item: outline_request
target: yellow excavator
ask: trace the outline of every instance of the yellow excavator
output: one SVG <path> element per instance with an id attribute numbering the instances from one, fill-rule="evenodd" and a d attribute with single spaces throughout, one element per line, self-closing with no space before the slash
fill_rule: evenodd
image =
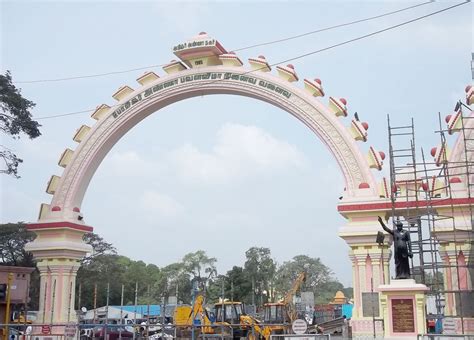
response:
<path id="1" fill-rule="evenodd" d="M 221 300 L 214 305 L 214 317 L 211 318 L 204 306 L 204 296 L 198 295 L 195 299 L 193 306 L 178 306 L 174 312 L 174 322 L 178 330 L 177 335 L 183 337 L 189 336 L 192 332 L 193 324 L 195 334 L 217 334 L 225 336 L 233 335 L 234 338 L 246 337 L 248 326 L 240 327 L 242 317 L 244 317 L 243 308 L 243 304 L 240 302 Z"/>
<path id="2" fill-rule="evenodd" d="M 231 331 L 234 338 L 246 337 L 249 329 L 250 328 L 241 321 L 245 318 L 249 318 L 244 314 L 244 304 L 241 302 L 224 300 L 220 300 L 219 302 L 214 305 L 215 319 L 214 324 L 215 333 L 223 333 L 228 335 Z M 226 328 L 219 330 L 219 326 Z"/>
<path id="3" fill-rule="evenodd" d="M 301 272 L 295 280 L 292 286 L 281 301 L 273 303 L 268 303 L 264 305 L 264 323 L 270 330 L 270 334 L 278 334 L 287 333 L 293 321 L 297 319 L 297 312 L 293 301 L 293 297 L 297 292 L 306 279 L 306 272 Z"/>
<path id="4" fill-rule="evenodd" d="M 266 303 L 264 306 L 264 320 L 263 324 L 257 319 L 244 313 L 244 306 L 242 302 L 222 300 L 214 305 L 215 319 L 212 323 L 203 304 L 205 299 L 200 294 L 195 300 L 194 306 L 181 306 L 176 308 L 174 315 L 174 322 L 178 328 L 189 330 L 192 326 L 193 320 L 199 320 L 193 322 L 200 325 L 201 333 L 212 334 L 233 335 L 234 339 L 245 337 L 252 340 L 260 338 L 266 340 L 270 339 L 270 335 L 287 333 L 292 323 L 297 317 L 297 313 L 293 301 L 293 297 L 297 292 L 306 278 L 306 273 L 303 272 L 298 275 L 291 288 L 280 302 L 272 303 Z"/>
<path id="5" fill-rule="evenodd" d="M 272 333 L 272 329 L 268 326 L 264 325 L 261 325 L 261 322 L 253 317 L 248 315 L 243 315 L 240 321 L 241 327 L 247 330 L 247 339 L 252 340 L 261 339 L 265 339 L 265 340 L 269 339 Z"/>
<path id="6" fill-rule="evenodd" d="M 214 323 L 215 326 L 221 325 L 226 326 L 229 331 L 232 327 L 232 333 L 234 339 L 245 337 L 251 340 L 258 339 L 258 338 L 269 339 L 272 330 L 267 327 L 260 325 L 260 321 L 253 317 L 244 313 L 244 306 L 242 302 L 230 301 L 221 301 L 215 304 L 215 313 L 216 319 Z M 215 327 L 216 334 L 219 327 Z M 224 333 L 229 334 L 225 329 Z"/>
<path id="7" fill-rule="evenodd" d="M 204 306 L 204 297 L 201 295 L 197 295 L 195 299 L 193 306 L 180 306 L 176 307 L 173 317 L 174 323 L 176 326 L 178 336 L 187 336 L 191 334 L 193 325 L 196 327 L 194 331 L 198 334 L 206 333 L 204 334 L 212 334 L 213 332 L 212 324 L 208 314 Z"/>
<path id="8" fill-rule="evenodd" d="M 263 323 L 256 319 L 248 315 L 241 315 L 240 320 L 241 328 L 246 330 L 247 338 L 252 340 L 260 338 L 263 339 L 268 340 L 272 334 L 281 334 L 288 333 L 292 323 L 297 317 L 297 313 L 293 301 L 293 297 L 306 279 L 306 273 L 302 272 L 298 276 L 289 290 L 281 301 L 273 303 L 266 303 L 264 306 L 264 319 Z"/>

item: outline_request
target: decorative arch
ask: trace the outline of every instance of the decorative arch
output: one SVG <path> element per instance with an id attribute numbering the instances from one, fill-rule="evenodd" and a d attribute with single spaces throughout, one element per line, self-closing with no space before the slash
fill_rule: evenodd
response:
<path id="1" fill-rule="evenodd" d="M 172 73 L 160 78 L 153 73 L 148 73 L 137 80 L 144 84 L 134 91 L 128 86 L 120 88 L 114 96 L 120 102 L 112 107 L 102 104 L 91 116 L 99 121 L 91 128 L 83 126 L 78 130 L 74 139 L 80 143 L 74 152 L 68 149 L 61 158 L 60 163 L 66 169 L 61 177 L 54 176 L 48 185 L 48 192 L 53 194 L 52 204 L 41 215 L 40 220 L 57 219 L 72 219 L 76 221 L 88 185 L 100 163 L 118 140 L 143 119 L 164 107 L 185 99 L 198 96 L 216 94 L 230 94 L 244 96 L 267 102 L 286 111 L 298 119 L 314 132 L 333 154 L 343 174 L 346 188 L 344 198 L 355 198 L 363 190 L 365 197 L 378 197 L 376 183 L 370 169 L 370 164 L 360 151 L 350 130 L 340 122 L 333 110 L 320 103 L 310 92 L 291 85 L 287 79 L 259 71 L 251 72 L 240 67 L 218 65 L 206 67 L 187 69 Z M 155 78 L 147 82 L 142 81 L 145 76 Z M 371 147 L 372 158 L 378 158 Z"/>
<path id="2" fill-rule="evenodd" d="M 351 247 L 351 256 L 358 261 L 354 268 L 356 310 L 360 309 L 361 293 L 365 288 L 365 278 L 362 264 L 367 258 L 367 244 L 370 249 L 371 268 L 377 284 L 381 275 L 379 265 L 379 245 L 375 243 L 375 236 L 378 229 L 377 210 L 387 211 L 389 192 L 386 180 L 382 180 L 380 193 L 371 169 L 381 170 L 385 154 L 369 146 L 367 156 L 363 155 L 356 142 L 367 142 L 368 124 L 359 120 L 356 114 L 347 125 L 340 120 L 347 116 L 346 99 L 329 97 L 329 106 L 324 106 L 316 97 L 325 96 L 319 79 L 304 79 L 304 88 L 291 84 L 299 79 L 292 65 L 276 67 L 277 75 L 270 74 L 271 67 L 263 56 L 248 59 L 251 69 L 243 68 L 243 63 L 235 54 L 227 52 L 218 41 L 209 37 L 203 32 L 191 40 L 174 47 L 174 54 L 180 59 L 162 67 L 167 74 L 161 77 L 153 72 L 148 72 L 136 79 L 141 86 L 135 90 L 128 86 L 121 87 L 113 96 L 118 104 L 110 106 L 105 104 L 99 105 L 91 116 L 97 122 L 91 127 L 84 125 L 78 129 L 73 139 L 79 143 L 75 150 L 66 149 L 60 157 L 59 165 L 65 168 L 61 177 L 52 175 L 46 191 L 54 196 L 50 204 L 42 204 L 38 223 L 29 223 L 28 228 L 37 234 L 37 238 L 25 247 L 35 256 L 41 277 L 40 311 L 41 319 L 47 322 L 67 322 L 74 309 L 74 300 L 68 301 L 66 297 L 73 297 L 77 270 L 83 256 L 92 249 L 81 240 L 84 234 L 93 230 L 91 226 L 85 225 L 80 209 L 87 188 L 97 168 L 116 142 L 143 119 L 166 106 L 195 96 L 227 94 L 244 96 L 269 103 L 286 111 L 306 125 L 328 148 L 338 163 L 345 181 L 345 187 L 338 209 L 349 220 L 346 226 L 339 230 L 339 234 Z M 367 206 L 371 208 L 369 212 L 363 210 Z M 53 301 L 52 296 L 62 297 Z M 384 205 L 380 210 L 376 204 Z M 52 310 L 58 311 L 53 317 Z M 387 260 L 385 266 L 388 274 Z"/>

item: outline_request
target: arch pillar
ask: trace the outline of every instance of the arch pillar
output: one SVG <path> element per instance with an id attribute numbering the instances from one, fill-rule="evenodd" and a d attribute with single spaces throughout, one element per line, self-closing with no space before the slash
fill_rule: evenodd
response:
<path id="1" fill-rule="evenodd" d="M 349 254 L 352 263 L 354 303 L 353 313 L 351 321 L 352 331 L 354 337 L 362 337 L 373 336 L 374 330 L 374 319 L 371 313 L 371 309 L 367 310 L 367 306 L 364 314 L 363 301 L 371 298 L 371 293 L 377 294 L 379 285 L 385 284 L 389 283 L 389 262 L 391 255 L 390 244 L 391 246 L 391 237 L 386 236 L 383 244 L 379 245 L 376 241 L 377 233 L 382 230 L 377 219 L 379 215 L 385 215 L 385 213 L 379 212 L 355 212 L 343 214 L 348 220 L 346 225 L 339 229 L 339 236 L 345 240 L 350 247 Z M 381 322 L 375 322 L 375 331 L 378 336 L 383 336 L 383 326 Z M 373 301 L 376 310 L 379 309 L 379 315 L 375 314 L 375 319 L 380 319 L 382 316 L 379 307 L 379 298 L 375 298 Z"/>
<path id="2" fill-rule="evenodd" d="M 460 205 L 453 207 L 443 207 L 437 209 L 437 213 L 441 216 L 451 217 L 444 219 L 435 225 L 434 232 L 440 247 L 439 251 L 444 265 L 444 281 L 446 290 L 472 290 L 474 277 L 472 271 L 472 265 L 474 261 L 474 234 L 469 207 L 464 207 Z M 455 312 L 454 296 L 452 298 L 454 304 L 446 305 L 447 310 Z M 454 295 L 448 293 L 447 298 L 447 303 L 449 295 Z"/>
<path id="3" fill-rule="evenodd" d="M 75 293 L 76 273 L 80 266 L 82 258 L 93 250 L 91 246 L 83 242 L 82 238 L 85 233 L 92 232 L 93 228 L 85 225 L 59 221 L 55 222 L 36 223 L 28 225 L 28 230 L 34 231 L 37 236 L 33 242 L 27 244 L 25 249 L 32 253 L 37 262 L 37 267 L 40 273 L 40 288 L 39 313 L 36 323 L 46 323 L 63 324 L 76 321 L 75 302 Z M 52 328 L 51 333 L 56 335 L 64 331 L 61 326 Z"/>
<path id="4" fill-rule="evenodd" d="M 474 232 L 472 228 L 471 213 L 468 204 L 460 204 L 456 205 L 436 208 L 438 215 L 449 217 L 443 219 L 436 224 L 434 230 L 435 236 L 439 243 L 439 250 L 440 256 L 443 262 L 443 275 L 445 305 L 444 314 L 447 316 L 459 316 L 463 315 L 464 326 L 462 326 L 459 318 L 455 319 L 457 333 L 474 334 L 474 319 L 470 313 L 464 313 L 470 310 L 467 304 L 474 298 L 474 294 L 472 293 L 474 276 Z M 454 183 L 452 186 L 454 196 L 457 197 L 467 196 L 466 188 L 463 183 Z M 459 291 L 455 293 L 452 291 Z"/>

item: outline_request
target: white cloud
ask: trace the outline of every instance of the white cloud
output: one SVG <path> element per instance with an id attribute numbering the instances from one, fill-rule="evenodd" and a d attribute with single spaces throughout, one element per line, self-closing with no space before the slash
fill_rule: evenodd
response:
<path id="1" fill-rule="evenodd" d="M 149 176 L 155 174 L 159 171 L 160 167 L 158 163 L 151 160 L 145 159 L 135 151 L 126 151 L 122 152 L 114 152 L 104 164 L 104 169 L 103 173 L 107 174 L 107 176 L 126 177 Z"/>
<path id="2" fill-rule="evenodd" d="M 153 191 L 145 191 L 140 198 L 139 202 L 141 207 L 147 215 L 152 219 L 156 217 L 169 218 L 177 217 L 179 215 L 184 211 L 184 207 L 180 203 L 170 196 Z"/>
<path id="3" fill-rule="evenodd" d="M 210 152 L 201 151 L 191 144 L 186 144 L 170 153 L 170 158 L 180 177 L 186 180 L 208 182 L 212 181 L 223 182 L 259 175 L 294 169 L 301 169 L 305 167 L 307 161 L 303 154 L 294 146 L 284 141 L 279 140 L 258 127 L 227 123 L 218 131 L 216 143 Z"/>

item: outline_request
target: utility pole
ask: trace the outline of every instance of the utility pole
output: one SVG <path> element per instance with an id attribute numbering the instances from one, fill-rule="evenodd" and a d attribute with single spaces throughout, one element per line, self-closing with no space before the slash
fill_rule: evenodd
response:
<path id="1" fill-rule="evenodd" d="M 11 288 L 13 280 L 13 273 L 9 273 L 8 276 L 7 280 L 6 305 L 5 318 L 4 339 L 8 340 L 9 334 L 9 329 L 8 325 L 10 322 L 10 310 L 11 292 Z"/>
<path id="2" fill-rule="evenodd" d="M 257 308 L 255 306 L 255 281 L 253 277 L 252 279 L 252 305 L 255 307 L 253 308 Z"/>

